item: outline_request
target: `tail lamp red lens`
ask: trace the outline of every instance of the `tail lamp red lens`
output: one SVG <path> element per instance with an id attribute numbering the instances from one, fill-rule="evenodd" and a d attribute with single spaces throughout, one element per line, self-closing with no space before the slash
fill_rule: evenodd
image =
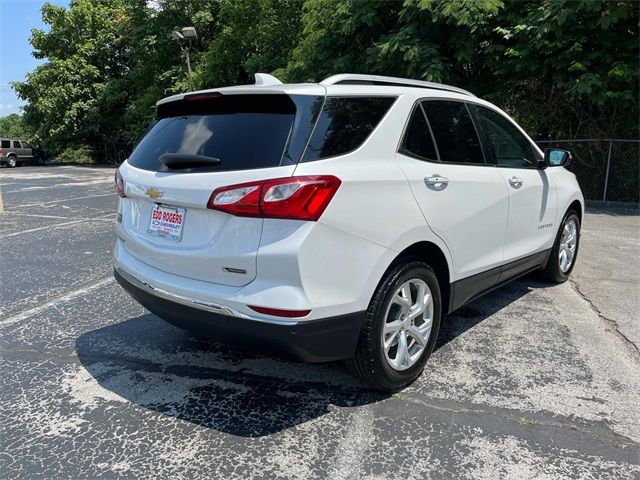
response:
<path id="1" fill-rule="evenodd" d="M 115 173 L 115 189 L 118 196 L 123 197 L 125 196 L 125 185 L 124 180 L 120 172 L 120 169 L 118 168 Z"/>
<path id="2" fill-rule="evenodd" d="M 317 221 L 323 213 L 338 189 L 341 182 L 336 176 L 302 176 L 281 178 L 233 185 L 219 188 L 213 191 L 206 208 L 222 211 L 236 216 L 289 219 Z"/>

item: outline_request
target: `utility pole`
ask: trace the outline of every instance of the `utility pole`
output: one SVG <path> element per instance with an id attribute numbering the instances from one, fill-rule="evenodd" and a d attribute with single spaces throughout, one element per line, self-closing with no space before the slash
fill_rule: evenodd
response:
<path id="1" fill-rule="evenodd" d="M 190 61 L 189 50 L 192 45 L 192 42 L 197 40 L 197 35 L 196 31 L 194 27 L 185 27 L 178 31 L 173 31 L 171 35 L 174 39 L 178 41 L 182 51 L 185 55 L 187 67 L 188 78 L 189 88 L 192 92 L 194 89 L 191 66 Z"/>

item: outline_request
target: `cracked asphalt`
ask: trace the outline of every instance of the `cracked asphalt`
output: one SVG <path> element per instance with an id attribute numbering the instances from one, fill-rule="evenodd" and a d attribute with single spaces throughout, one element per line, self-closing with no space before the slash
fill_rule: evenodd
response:
<path id="1" fill-rule="evenodd" d="M 197 340 L 144 311 L 112 280 L 113 214 L 117 199 L 112 192 L 113 169 L 70 167 L 24 167 L 0 171 L 0 478 L 330 478 L 334 479 L 487 478 L 640 478 L 640 285 L 640 217 L 637 209 L 608 207 L 588 210 L 577 265 L 571 281 L 554 287 L 527 276 L 459 310 L 444 323 L 437 346 L 423 376 L 405 391 L 390 397 L 366 391 L 351 378 L 339 363 L 318 365 L 287 362 Z"/>

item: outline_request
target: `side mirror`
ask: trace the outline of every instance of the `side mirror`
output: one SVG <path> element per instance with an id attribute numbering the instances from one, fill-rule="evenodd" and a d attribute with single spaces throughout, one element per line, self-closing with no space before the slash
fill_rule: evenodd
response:
<path id="1" fill-rule="evenodd" d="M 547 166 L 552 167 L 563 166 L 567 166 L 572 162 L 573 157 L 570 151 L 560 149 L 546 148 L 544 154 L 544 162 Z"/>

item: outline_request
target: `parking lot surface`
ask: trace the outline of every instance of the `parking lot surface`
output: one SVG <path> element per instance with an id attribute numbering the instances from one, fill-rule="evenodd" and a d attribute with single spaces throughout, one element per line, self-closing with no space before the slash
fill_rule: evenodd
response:
<path id="1" fill-rule="evenodd" d="M 144 311 L 112 280 L 115 196 L 112 192 L 113 169 L 66 167 L 0 168 L 0 478 L 31 478 L 40 475 L 52 478 L 488 478 L 640 478 L 640 318 L 640 219 L 637 210 L 600 208 L 587 213 L 577 267 L 571 281 L 555 287 L 527 277 L 498 290 L 458 311 L 444 323 L 436 349 L 422 377 L 406 390 L 391 396 L 366 391 L 349 376 L 340 363 L 317 365 L 285 362 L 198 340 Z"/>

